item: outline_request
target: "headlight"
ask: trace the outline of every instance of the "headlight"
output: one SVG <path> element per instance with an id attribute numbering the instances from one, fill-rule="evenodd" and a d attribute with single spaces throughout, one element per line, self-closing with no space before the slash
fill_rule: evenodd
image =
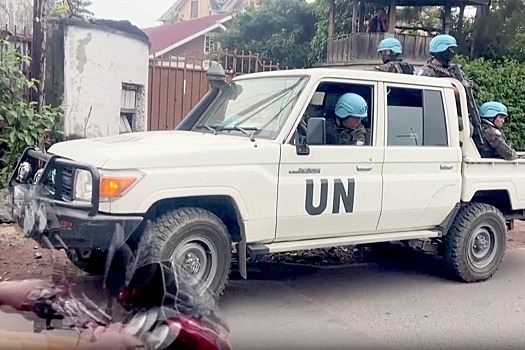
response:
<path id="1" fill-rule="evenodd" d="M 100 201 L 110 201 L 116 199 L 121 196 L 135 184 L 136 184 L 143 174 L 134 171 L 132 174 L 115 175 L 102 173 L 100 179 Z M 92 197 L 93 180 L 90 172 L 83 170 L 77 170 L 75 177 L 75 200 L 91 201 Z"/>
<path id="2" fill-rule="evenodd" d="M 93 184 L 92 177 L 90 172 L 85 170 L 77 170 L 75 176 L 75 182 L 74 180 L 75 188 L 75 193 L 74 198 L 78 200 L 87 201 L 91 201 L 92 197 L 92 190 Z"/>

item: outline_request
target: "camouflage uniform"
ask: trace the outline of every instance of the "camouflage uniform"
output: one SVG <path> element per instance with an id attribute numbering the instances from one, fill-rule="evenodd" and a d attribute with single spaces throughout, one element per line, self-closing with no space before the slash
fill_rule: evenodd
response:
<path id="1" fill-rule="evenodd" d="M 478 149 L 480 153 L 483 158 L 502 158 L 508 160 L 513 160 L 519 158 L 515 151 L 511 147 L 507 140 L 503 131 L 499 129 L 491 122 L 487 120 L 482 120 L 482 135 L 484 143 L 482 145 L 476 142 Z"/>
<path id="2" fill-rule="evenodd" d="M 367 131 L 361 122 L 354 130 L 339 126 L 332 122 L 327 122 L 327 144 L 348 145 L 356 145 L 360 146 L 365 144 Z"/>
<path id="3" fill-rule="evenodd" d="M 434 77 L 453 77 L 452 73 L 447 69 L 443 67 L 435 65 L 429 62 L 425 65 L 418 71 L 417 75 L 421 76 Z"/>
<path id="4" fill-rule="evenodd" d="M 394 73 L 407 74 L 411 74 L 413 75 L 415 71 L 414 67 L 410 64 L 406 62 L 398 60 L 394 61 L 388 62 L 387 63 L 374 67 L 373 70 L 377 70 L 378 71 Z"/>

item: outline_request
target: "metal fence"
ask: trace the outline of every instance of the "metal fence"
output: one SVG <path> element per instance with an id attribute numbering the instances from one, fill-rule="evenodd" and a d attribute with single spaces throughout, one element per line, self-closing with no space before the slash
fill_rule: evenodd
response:
<path id="1" fill-rule="evenodd" d="M 236 76 L 251 73 L 275 70 L 279 70 L 279 65 L 261 60 L 257 54 L 224 50 L 211 53 L 207 55 L 197 56 L 185 56 L 181 57 L 166 55 L 150 59 L 149 72 L 149 93 L 148 130 L 170 130 L 174 129 L 207 92 L 209 87 L 206 72 L 211 59 L 217 61 L 223 65 L 230 79 Z"/>

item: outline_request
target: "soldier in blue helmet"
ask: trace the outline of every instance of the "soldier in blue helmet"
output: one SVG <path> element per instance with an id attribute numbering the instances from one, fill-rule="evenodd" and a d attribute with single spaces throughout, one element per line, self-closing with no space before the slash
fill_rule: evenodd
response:
<path id="1" fill-rule="evenodd" d="M 453 73 L 449 70 L 450 66 L 450 63 L 454 57 L 458 46 L 456 39 L 452 36 L 444 34 L 437 36 L 430 41 L 429 50 L 432 57 L 418 72 L 416 75 L 434 77 L 453 77 Z"/>
<path id="2" fill-rule="evenodd" d="M 483 104 L 480 109 L 480 115 L 482 119 L 482 132 L 483 144 L 477 143 L 478 150 L 483 158 L 502 158 L 508 160 L 513 160 L 519 158 L 515 151 L 507 140 L 502 129 L 505 119 L 508 115 L 508 111 L 506 106 L 499 102 L 491 101 Z"/>
<path id="3" fill-rule="evenodd" d="M 398 39 L 392 38 L 386 38 L 381 41 L 378 46 L 378 51 L 381 55 L 382 60 L 383 64 L 372 68 L 379 71 L 396 73 L 407 74 L 411 74 L 413 75 L 415 71 L 412 65 L 404 61 L 402 56 L 403 50 L 402 44 Z"/>
<path id="4" fill-rule="evenodd" d="M 366 129 L 361 120 L 368 117 L 368 105 L 364 98 L 357 94 L 353 93 L 346 93 L 340 97 L 336 105 L 335 112 L 335 123 L 331 123 L 327 124 L 327 144 L 352 145 L 360 146 L 365 144 L 366 138 Z"/>

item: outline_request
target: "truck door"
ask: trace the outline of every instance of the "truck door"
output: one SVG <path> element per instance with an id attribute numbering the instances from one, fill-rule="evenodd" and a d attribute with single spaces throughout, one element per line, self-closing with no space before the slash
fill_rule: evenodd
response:
<path id="1" fill-rule="evenodd" d="M 386 145 L 383 172 L 383 186 L 382 211 L 378 229 L 386 231 L 428 229 L 441 224 L 460 199 L 461 183 L 461 151 L 456 133 L 451 133 L 447 130 L 458 130 L 457 118 L 447 118 L 455 112 L 455 105 L 448 108 L 444 103 L 444 94 L 448 93 L 453 100 L 453 92 L 437 88 L 415 88 L 401 85 L 385 84 L 386 107 L 385 114 Z"/>
<path id="2" fill-rule="evenodd" d="M 354 82 L 333 80 L 320 83 L 307 111 L 311 110 L 314 116 L 325 116 L 329 123 L 335 119 L 335 106 L 339 97 L 348 92 L 360 94 L 368 102 L 368 118 L 363 121 L 368 133 L 368 143 L 363 146 L 339 145 L 310 145 L 308 155 L 298 155 L 295 144 L 285 143 L 282 147 L 279 177 L 276 241 L 299 240 L 314 238 L 327 238 L 361 234 L 375 231 L 381 211 L 383 147 L 377 146 L 376 137 L 376 113 L 378 109 L 377 98 L 378 84 L 369 82 Z"/>

